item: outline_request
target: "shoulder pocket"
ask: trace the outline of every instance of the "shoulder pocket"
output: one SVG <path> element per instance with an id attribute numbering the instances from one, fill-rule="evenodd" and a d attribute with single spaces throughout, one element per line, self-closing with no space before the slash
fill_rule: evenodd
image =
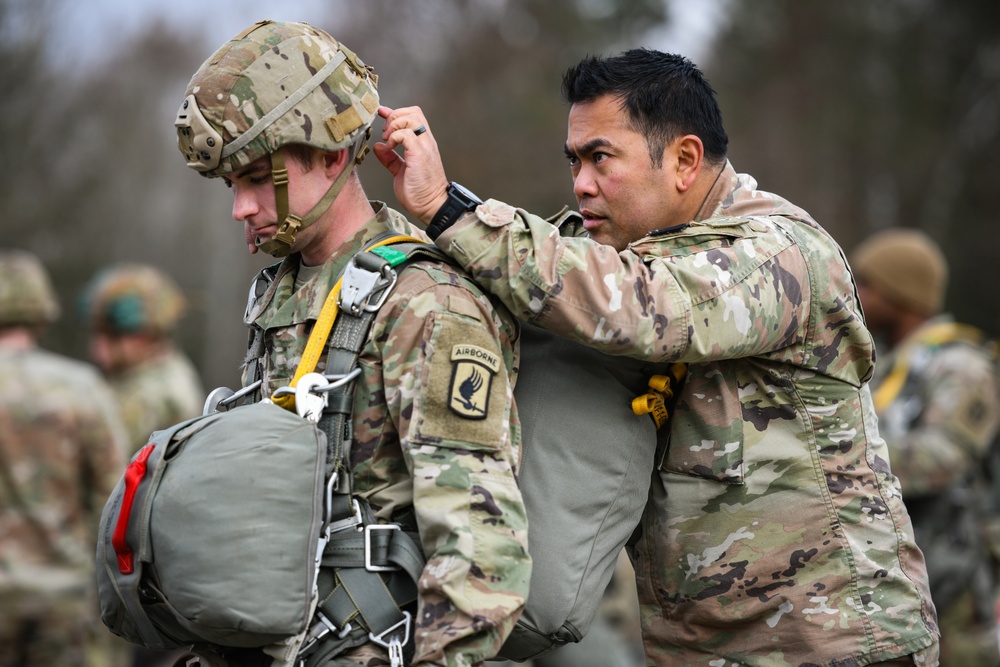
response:
<path id="1" fill-rule="evenodd" d="M 635 251 L 642 256 L 684 256 L 721 248 L 728 248 L 743 239 L 751 239 L 757 236 L 761 227 L 760 223 L 742 218 L 714 219 L 711 224 L 701 223 L 692 223 L 653 231 L 647 236 L 633 244 Z"/>

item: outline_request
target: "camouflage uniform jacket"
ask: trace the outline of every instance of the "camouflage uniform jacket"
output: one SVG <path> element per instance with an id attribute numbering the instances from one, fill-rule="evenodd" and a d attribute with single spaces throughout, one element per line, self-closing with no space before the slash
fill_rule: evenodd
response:
<path id="1" fill-rule="evenodd" d="M 205 394 L 196 370 L 189 359 L 176 349 L 170 349 L 167 353 L 133 368 L 109 377 L 108 381 L 117 399 L 129 435 L 130 456 L 146 444 L 151 433 L 201 414 Z"/>
<path id="2" fill-rule="evenodd" d="M 516 316 L 609 353 L 649 360 L 688 362 L 689 368 L 644 516 L 642 538 L 634 551 L 647 658 L 659 665 L 721 665 L 720 656 L 745 665 L 866 664 L 916 652 L 934 642 L 936 627 L 922 554 L 913 541 L 911 524 L 877 429 L 868 382 L 873 366 L 873 342 L 861 318 L 851 275 L 840 248 L 805 212 L 776 196 L 757 190 L 755 181 L 726 165 L 693 222 L 649 233 L 621 253 L 587 239 L 562 238 L 546 221 L 492 199 L 443 233 L 436 242 L 467 267 L 474 279 L 503 300 Z"/>
<path id="3" fill-rule="evenodd" d="M 515 478 L 520 432 L 512 397 L 516 368 L 516 323 L 500 305 L 498 309 L 457 267 L 438 262 L 416 261 L 404 267 L 393 290 L 378 313 L 360 358 L 362 374 L 354 396 L 352 460 L 355 490 L 368 499 L 380 521 L 390 521 L 409 510 L 414 512 L 427 562 L 419 584 L 420 594 L 415 622 L 415 665 L 471 665 L 496 654 L 524 607 L 530 575 L 525 511 Z M 426 238 L 399 214 L 376 202 L 377 216 L 327 261 L 323 271 L 293 294 L 298 255 L 284 259 L 271 286 L 250 309 L 247 322 L 265 329 L 263 376 L 268 393 L 289 384 L 323 302 L 349 260 L 369 241 L 385 230 Z M 451 409 L 471 352 L 487 356 L 489 371 L 477 365 L 485 382 L 474 397 L 486 411 L 475 415 L 462 408 Z M 359 661 L 383 650 L 369 644 L 350 656 Z"/>
<path id="4" fill-rule="evenodd" d="M 981 532 L 987 524 L 985 463 L 1000 426 L 1000 392 L 993 358 L 987 353 L 982 334 L 972 327 L 956 323 L 944 314 L 925 323 L 880 360 L 872 383 L 880 430 L 889 447 L 892 469 L 901 481 L 904 500 L 912 516 L 918 542 L 926 554 L 933 596 L 939 612 L 943 613 L 957 597 L 980 581 L 979 595 L 984 612 L 992 608 L 993 590 L 989 583 L 995 576 Z"/>
<path id="5" fill-rule="evenodd" d="M 96 370 L 83 363 L 35 348 L 26 350 L 0 350 L 0 609 L 12 600 L 11 593 L 23 594 L 35 599 L 62 600 L 88 592 L 93 584 L 95 541 L 100 514 L 125 465 L 125 433 L 116 410 L 112 394 Z"/>

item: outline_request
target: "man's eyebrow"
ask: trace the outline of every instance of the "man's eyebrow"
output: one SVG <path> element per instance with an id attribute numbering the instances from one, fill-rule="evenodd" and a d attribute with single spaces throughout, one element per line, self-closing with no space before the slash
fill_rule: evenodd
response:
<path id="1" fill-rule="evenodd" d="M 230 179 L 239 179 L 252 174 L 258 173 L 263 170 L 271 168 L 268 164 L 257 163 L 259 164 L 250 164 L 228 175 Z"/>
<path id="2" fill-rule="evenodd" d="M 581 145 L 577 151 L 574 151 L 570 148 L 568 143 L 564 145 L 564 151 L 567 157 L 575 157 L 581 155 L 589 155 L 598 149 L 610 146 L 611 142 L 605 138 L 597 137 Z"/>

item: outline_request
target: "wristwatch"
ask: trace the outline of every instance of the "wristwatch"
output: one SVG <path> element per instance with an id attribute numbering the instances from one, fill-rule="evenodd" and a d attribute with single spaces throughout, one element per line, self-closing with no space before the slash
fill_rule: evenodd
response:
<path id="1" fill-rule="evenodd" d="M 472 211 L 483 202 L 473 193 L 463 186 L 455 182 L 450 182 L 447 189 L 448 199 L 435 214 L 426 230 L 432 241 L 450 227 L 464 214 Z"/>

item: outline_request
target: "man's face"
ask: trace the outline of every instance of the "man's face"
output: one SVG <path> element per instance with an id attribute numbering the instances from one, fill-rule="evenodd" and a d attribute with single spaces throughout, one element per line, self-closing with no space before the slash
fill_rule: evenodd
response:
<path id="1" fill-rule="evenodd" d="M 244 224 L 245 238 L 249 252 L 257 253 L 257 240 L 264 241 L 274 236 L 278 226 L 275 190 L 272 177 L 270 156 L 264 156 L 225 178 L 233 191 L 234 199 L 232 214 L 235 220 Z M 286 157 L 285 164 L 289 174 L 288 195 L 290 213 L 303 217 L 324 194 L 330 185 L 322 169 L 312 168 L 296 159 Z M 314 224 L 298 232 L 291 250 L 297 252 L 309 246 L 316 231 Z"/>
<path id="2" fill-rule="evenodd" d="M 892 327 L 898 318 L 898 312 L 895 306 L 888 300 L 873 286 L 860 277 L 856 277 L 858 294 L 864 314 L 866 326 L 874 333 L 883 332 Z"/>
<path id="3" fill-rule="evenodd" d="M 670 183 L 670 163 L 666 159 L 660 169 L 653 166 L 645 137 L 628 126 L 626 112 L 621 109 L 619 100 L 611 96 L 604 96 L 590 102 L 574 104 L 570 109 L 566 148 L 574 183 L 574 191 L 585 226 L 594 240 L 622 251 L 629 243 L 645 236 L 649 231 L 671 225 L 679 207 L 678 193 Z"/>
<path id="4" fill-rule="evenodd" d="M 123 372 L 133 367 L 146 358 L 149 345 L 146 338 L 141 334 L 115 334 L 102 331 L 95 331 L 91 333 L 90 344 L 90 353 L 92 361 L 107 375 L 113 376 Z"/>

